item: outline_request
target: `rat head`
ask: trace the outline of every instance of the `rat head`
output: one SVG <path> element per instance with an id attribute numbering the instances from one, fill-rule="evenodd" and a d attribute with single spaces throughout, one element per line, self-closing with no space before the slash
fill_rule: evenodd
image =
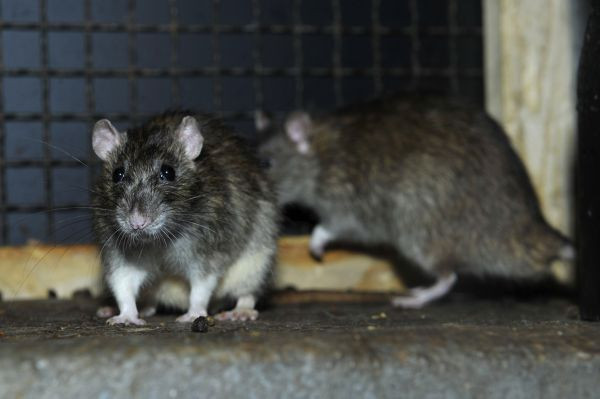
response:
<path id="1" fill-rule="evenodd" d="M 304 112 L 299 111 L 291 114 L 286 118 L 283 124 L 278 126 L 265 114 L 259 111 L 255 116 L 255 126 L 260 136 L 259 156 L 271 179 L 275 183 L 278 195 L 278 203 L 283 204 L 300 201 L 312 192 L 316 176 L 318 163 L 310 141 L 313 128 L 313 123 L 310 116 Z"/>
<path id="2" fill-rule="evenodd" d="M 103 228 L 106 233 L 125 238 L 124 242 L 133 243 L 156 241 L 164 242 L 177 234 L 187 209 L 192 204 L 184 199 L 190 197 L 195 182 L 194 173 L 197 166 L 194 161 L 200 155 L 203 144 L 203 137 L 195 117 L 168 114 L 152 120 L 143 126 L 121 133 L 105 118 L 94 124 L 92 143 L 94 151 L 104 163 L 100 182 L 95 193 L 97 224 Z"/>

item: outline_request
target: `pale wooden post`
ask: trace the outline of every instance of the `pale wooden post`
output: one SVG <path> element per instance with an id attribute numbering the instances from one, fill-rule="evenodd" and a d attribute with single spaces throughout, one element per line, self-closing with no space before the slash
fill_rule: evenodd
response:
<path id="1" fill-rule="evenodd" d="M 486 105 L 489 112 L 505 127 L 517 151 L 524 161 L 541 202 L 544 213 L 552 225 L 569 234 L 572 230 L 572 186 L 576 117 L 575 82 L 583 29 L 586 16 L 582 1 L 572 0 L 484 0 L 484 32 Z"/>

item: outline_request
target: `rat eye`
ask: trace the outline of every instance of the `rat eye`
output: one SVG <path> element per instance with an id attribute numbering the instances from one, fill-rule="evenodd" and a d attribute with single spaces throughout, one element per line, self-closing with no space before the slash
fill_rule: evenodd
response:
<path id="1" fill-rule="evenodd" d="M 163 165 L 161 166 L 160 175 L 160 179 L 163 180 L 173 181 L 175 178 L 175 172 L 173 168 L 171 166 L 167 165 Z"/>
<path id="2" fill-rule="evenodd" d="M 124 168 L 120 167 L 116 169 L 115 169 L 112 176 L 113 180 L 114 183 L 118 183 L 122 181 L 125 175 L 125 173 Z"/>

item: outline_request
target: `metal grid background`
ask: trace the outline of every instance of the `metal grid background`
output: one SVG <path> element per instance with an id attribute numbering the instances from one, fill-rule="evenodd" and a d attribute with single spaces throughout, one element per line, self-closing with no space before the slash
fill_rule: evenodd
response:
<path id="1" fill-rule="evenodd" d="M 98 163 L 90 148 L 90 130 L 94 121 L 107 116 L 121 129 L 167 107 L 183 107 L 219 113 L 248 138 L 254 137 L 252 114 L 258 108 L 281 114 L 296 108 L 324 110 L 387 91 L 424 90 L 459 94 L 483 102 L 481 0 L 92 0 L 1 0 L 0 8 L 0 244 L 20 244 L 31 238 L 51 242 L 86 242 L 91 240 L 89 213 L 85 208 L 89 200 L 89 186 Z"/>

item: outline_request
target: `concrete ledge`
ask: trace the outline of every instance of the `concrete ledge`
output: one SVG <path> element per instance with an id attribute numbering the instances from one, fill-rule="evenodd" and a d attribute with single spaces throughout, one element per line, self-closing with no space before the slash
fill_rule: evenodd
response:
<path id="1" fill-rule="evenodd" d="M 189 327 L 173 323 L 174 315 L 151 317 L 147 326 L 134 328 L 108 327 L 93 315 L 94 303 L 69 301 L 14 302 L 0 303 L 0 397 L 50 398 L 63 397 L 125 397 L 158 398 L 178 397 L 277 398 L 313 397 L 408 398 L 565 398 L 596 397 L 600 385 L 600 325 L 584 323 L 568 317 L 574 306 L 560 300 L 546 302 L 466 301 L 455 295 L 444 303 L 419 311 L 394 310 L 385 304 L 352 304 L 280 305 L 264 311 L 257 322 L 244 324 L 220 323 L 204 334 L 190 332 Z"/>

